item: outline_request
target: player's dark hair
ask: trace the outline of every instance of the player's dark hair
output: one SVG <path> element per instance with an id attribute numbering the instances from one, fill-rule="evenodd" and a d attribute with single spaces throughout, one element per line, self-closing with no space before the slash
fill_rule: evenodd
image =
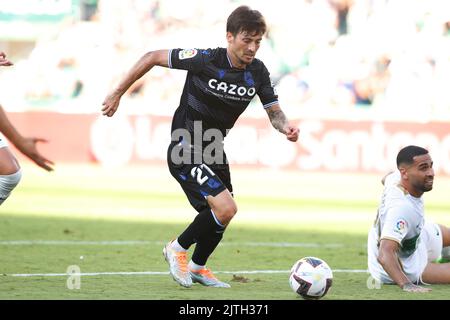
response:
<path id="1" fill-rule="evenodd" d="M 400 150 L 397 156 L 397 167 L 400 167 L 401 164 L 411 165 L 414 161 L 414 157 L 430 153 L 428 151 L 428 150 L 418 146 L 411 145 L 406 147 L 405 147 Z"/>
<path id="2" fill-rule="evenodd" d="M 234 37 L 241 32 L 247 32 L 253 34 L 265 34 L 267 28 L 264 18 L 260 12 L 256 10 L 252 10 L 249 6 L 240 6 L 233 11 L 230 15 L 227 20 L 226 31 L 232 33 Z"/>

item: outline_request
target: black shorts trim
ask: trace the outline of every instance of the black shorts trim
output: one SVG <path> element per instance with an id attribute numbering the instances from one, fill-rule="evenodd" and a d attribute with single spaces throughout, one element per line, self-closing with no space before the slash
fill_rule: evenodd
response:
<path id="1" fill-rule="evenodd" d="M 169 147 L 168 154 L 168 164 L 169 170 L 173 177 L 178 181 L 192 206 L 199 212 L 209 207 L 206 197 L 211 196 L 215 197 L 227 188 L 232 193 L 232 188 L 229 168 L 228 164 L 222 165 L 190 164 L 175 164 L 170 160 L 171 147 Z"/>

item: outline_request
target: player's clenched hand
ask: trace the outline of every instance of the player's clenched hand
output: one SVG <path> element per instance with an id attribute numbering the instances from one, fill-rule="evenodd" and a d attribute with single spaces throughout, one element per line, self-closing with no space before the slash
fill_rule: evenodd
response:
<path id="1" fill-rule="evenodd" d="M 0 51 L 0 66 L 12 66 L 13 64 L 12 62 L 7 59 L 6 60 L 6 55 L 5 53 Z"/>
<path id="2" fill-rule="evenodd" d="M 407 283 L 409 284 L 405 284 L 402 288 L 403 291 L 416 293 L 420 293 L 429 292 L 433 289 L 429 288 L 427 288 L 416 285 L 412 283 Z"/>
<path id="3" fill-rule="evenodd" d="M 49 142 L 45 139 L 39 138 L 26 138 L 17 146 L 19 150 L 33 161 L 40 167 L 48 171 L 53 171 L 52 165 L 55 164 L 41 155 L 37 149 L 36 145 L 38 142 L 42 142 L 46 143 Z"/>
<path id="4" fill-rule="evenodd" d="M 121 96 L 118 95 L 114 93 L 112 93 L 106 97 L 102 105 L 104 106 L 102 109 L 103 115 L 110 117 L 112 117 L 117 110 L 119 106 Z"/>
<path id="5" fill-rule="evenodd" d="M 299 133 L 299 129 L 295 127 L 289 126 L 288 126 L 284 129 L 286 137 L 289 141 L 296 142 L 298 139 Z"/>

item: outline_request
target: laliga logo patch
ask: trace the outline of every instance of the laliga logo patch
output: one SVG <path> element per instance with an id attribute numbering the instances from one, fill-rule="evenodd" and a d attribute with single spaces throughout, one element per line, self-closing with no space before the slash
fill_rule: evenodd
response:
<path id="1" fill-rule="evenodd" d="M 186 49 L 179 52 L 179 58 L 180 60 L 189 59 L 195 57 L 197 54 L 197 50 L 195 49 Z"/>
<path id="2" fill-rule="evenodd" d="M 401 219 L 402 220 L 398 220 L 396 224 L 395 231 L 396 232 L 401 234 L 405 231 L 406 225 L 406 221 Z"/>

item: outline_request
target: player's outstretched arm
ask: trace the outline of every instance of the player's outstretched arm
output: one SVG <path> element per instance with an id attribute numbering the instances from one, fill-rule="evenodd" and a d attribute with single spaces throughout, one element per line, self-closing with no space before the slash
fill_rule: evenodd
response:
<path id="1" fill-rule="evenodd" d="M 104 100 L 102 109 L 103 115 L 110 117 L 114 115 L 119 106 L 120 100 L 122 96 L 131 86 L 134 83 L 143 76 L 150 70 L 155 66 L 159 66 L 168 67 L 168 50 L 159 50 L 155 51 L 152 51 L 145 54 L 139 59 L 129 71 L 119 84 Z"/>
<path id="2" fill-rule="evenodd" d="M 399 243 L 393 240 L 386 239 L 382 239 L 380 242 L 378 261 L 382 266 L 386 272 L 395 283 L 403 290 L 407 292 L 428 292 L 432 289 L 422 287 L 414 284 L 410 281 L 404 273 L 400 265 L 398 258 L 397 253 L 399 249 Z"/>
<path id="3" fill-rule="evenodd" d="M 278 103 L 266 109 L 266 111 L 273 126 L 276 129 L 280 132 L 286 135 L 286 136 L 289 141 L 296 142 L 298 139 L 299 129 L 289 124 L 289 123 L 284 113 L 281 109 Z"/>
<path id="4" fill-rule="evenodd" d="M 6 115 L 2 107 L 0 105 L 0 130 L 16 147 L 19 151 L 28 157 L 33 161 L 39 166 L 44 169 L 48 171 L 52 171 L 54 169 L 50 166 L 54 165 L 54 163 L 43 156 L 38 151 L 36 146 L 37 142 L 47 142 L 47 140 L 41 138 L 31 137 L 23 137 L 15 128 L 9 120 Z"/>

